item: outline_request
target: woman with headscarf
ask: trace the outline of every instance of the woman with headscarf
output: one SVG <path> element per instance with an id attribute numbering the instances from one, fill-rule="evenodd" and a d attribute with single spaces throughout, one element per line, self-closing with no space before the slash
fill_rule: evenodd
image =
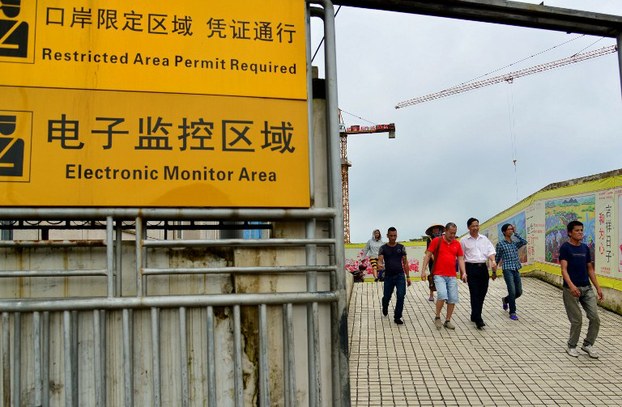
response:
<path id="1" fill-rule="evenodd" d="M 364 251 L 364 255 L 369 258 L 370 263 L 372 266 L 372 271 L 374 278 L 375 282 L 383 280 L 382 271 L 381 271 L 379 276 L 378 267 L 378 255 L 380 247 L 384 244 L 381 237 L 381 233 L 379 229 L 375 229 L 372 233 L 372 237 L 366 244 Z"/>

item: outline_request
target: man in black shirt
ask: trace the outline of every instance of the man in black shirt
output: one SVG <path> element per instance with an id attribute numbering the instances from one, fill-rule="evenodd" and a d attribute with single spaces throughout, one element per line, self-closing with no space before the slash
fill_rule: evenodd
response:
<path id="1" fill-rule="evenodd" d="M 394 312 L 394 322 L 399 325 L 403 324 L 402 315 L 406 290 L 406 285 L 410 286 L 411 282 L 409 278 L 409 269 L 406 252 L 406 248 L 402 245 L 396 242 L 397 236 L 397 231 L 395 227 L 389 227 L 387 235 L 389 242 L 380 247 L 378 259 L 379 268 L 384 268 L 385 272 L 384 287 L 384 294 L 382 300 L 382 315 L 388 316 L 388 305 L 395 288 L 397 299 Z"/>

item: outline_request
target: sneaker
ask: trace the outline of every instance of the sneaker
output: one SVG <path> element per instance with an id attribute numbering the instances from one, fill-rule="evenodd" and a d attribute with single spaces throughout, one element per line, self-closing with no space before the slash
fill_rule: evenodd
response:
<path id="1" fill-rule="evenodd" d="M 567 350 L 568 355 L 572 356 L 573 357 L 578 357 L 579 355 L 576 347 L 568 347 Z"/>
<path id="2" fill-rule="evenodd" d="M 504 312 L 505 311 L 507 311 L 509 306 L 507 301 L 505 296 L 504 298 L 503 296 L 502 300 L 502 304 Z"/>
<path id="3" fill-rule="evenodd" d="M 518 320 L 519 318 L 515 313 L 511 313 L 513 314 L 510 314 L 510 319 L 513 320 Z"/>
<path id="4" fill-rule="evenodd" d="M 435 300 L 433 296 L 430 296 L 428 299 L 428 301 L 433 302 Z"/>
<path id="5" fill-rule="evenodd" d="M 479 321 L 475 322 L 477 329 L 482 330 L 483 330 L 483 327 L 486 326 L 486 325 L 482 319 L 481 321 Z"/>
<path id="6" fill-rule="evenodd" d="M 599 358 L 599 355 L 596 349 L 595 349 L 590 345 L 584 345 L 580 348 L 589 355 L 589 357 L 597 359 Z"/>
<path id="7" fill-rule="evenodd" d="M 387 316 L 388 314 L 388 308 L 384 308 L 383 306 L 382 311 L 383 316 Z"/>
<path id="8" fill-rule="evenodd" d="M 455 325 L 449 320 L 446 320 L 444 324 L 444 327 L 447 329 L 453 330 L 455 329 Z"/>
<path id="9" fill-rule="evenodd" d="M 436 317 L 434 323 L 436 328 L 439 330 L 442 328 L 443 324 L 440 318 L 441 317 Z"/>
<path id="10" fill-rule="evenodd" d="M 403 320 L 399 318 L 395 318 L 394 321 L 396 324 L 400 325 L 404 324 Z"/>

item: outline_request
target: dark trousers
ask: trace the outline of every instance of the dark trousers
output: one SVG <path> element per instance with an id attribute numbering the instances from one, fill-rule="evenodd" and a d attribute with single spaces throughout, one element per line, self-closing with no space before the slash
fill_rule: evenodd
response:
<path id="1" fill-rule="evenodd" d="M 484 300 L 488 290 L 489 284 L 489 275 L 487 265 L 484 263 L 466 263 L 466 269 L 468 285 L 470 294 L 471 312 L 471 321 L 476 322 L 482 322 L 482 312 Z"/>
<path id="2" fill-rule="evenodd" d="M 382 300 L 382 305 L 383 311 L 388 310 L 388 306 L 394 290 L 396 291 L 396 303 L 394 313 L 394 319 L 401 319 L 403 311 L 405 294 L 406 294 L 406 280 L 403 272 L 391 275 L 385 274 L 383 295 Z"/>

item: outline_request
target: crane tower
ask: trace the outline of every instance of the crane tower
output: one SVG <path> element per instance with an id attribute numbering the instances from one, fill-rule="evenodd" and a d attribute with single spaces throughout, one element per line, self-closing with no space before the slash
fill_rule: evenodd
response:
<path id="1" fill-rule="evenodd" d="M 341 112 L 339 112 L 340 126 L 340 150 L 341 164 L 342 186 L 342 202 L 343 210 L 344 232 L 344 243 L 350 243 L 350 216 L 349 193 L 349 168 L 352 164 L 348 161 L 347 154 L 347 139 L 349 135 L 361 134 L 384 133 L 388 133 L 389 140 L 395 138 L 395 123 L 386 124 L 382 124 L 367 126 L 354 125 L 346 128 L 342 118 Z"/>

